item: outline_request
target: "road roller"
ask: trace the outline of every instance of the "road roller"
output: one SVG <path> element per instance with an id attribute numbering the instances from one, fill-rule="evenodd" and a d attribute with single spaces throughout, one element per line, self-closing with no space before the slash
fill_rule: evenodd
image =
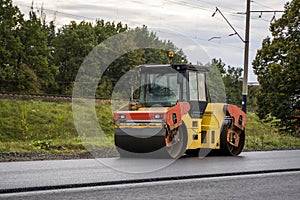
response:
<path id="1" fill-rule="evenodd" d="M 234 105 L 223 103 L 215 103 L 211 102 L 209 95 L 206 78 L 209 71 L 207 67 L 189 64 L 171 64 L 164 65 L 144 65 L 136 67 L 140 80 L 137 88 L 134 92 L 137 97 L 132 99 L 125 107 L 114 112 L 113 116 L 114 120 L 114 140 L 117 150 L 121 157 L 142 157 L 169 158 L 176 159 L 186 154 L 192 156 L 197 156 L 201 150 L 212 150 L 223 155 L 236 156 L 240 154 L 244 148 L 245 136 L 246 114 L 238 107 Z"/>

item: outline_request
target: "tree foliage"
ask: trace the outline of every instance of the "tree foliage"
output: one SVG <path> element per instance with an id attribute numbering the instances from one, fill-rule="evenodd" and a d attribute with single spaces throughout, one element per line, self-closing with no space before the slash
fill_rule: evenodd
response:
<path id="1" fill-rule="evenodd" d="M 95 38 L 92 24 L 87 22 L 82 21 L 78 25 L 75 21 L 71 21 L 69 25 L 66 25 L 59 29 L 57 34 L 55 38 L 53 38 L 52 43 L 53 49 L 54 63 L 58 68 L 59 72 L 56 78 L 57 84 L 58 82 L 60 86 L 58 92 L 62 94 L 71 94 L 72 89 L 72 85 L 75 80 L 77 72 L 80 66 L 84 59 L 97 43 Z"/>
<path id="2" fill-rule="evenodd" d="M 106 98 L 110 97 L 112 90 L 119 79 L 125 73 L 136 65 L 168 62 L 167 51 L 161 49 L 166 49 L 175 51 L 174 62 L 182 61 L 187 62 L 184 53 L 179 49 L 170 41 L 162 41 L 153 33 L 148 30 L 146 26 L 139 28 L 129 29 L 126 24 L 110 22 L 106 22 L 103 20 L 97 20 L 94 22 L 87 22 L 83 21 L 79 22 L 71 21 L 70 23 L 59 28 L 55 26 L 55 21 L 46 22 L 46 16 L 43 12 L 43 8 L 39 11 L 35 11 L 32 6 L 27 20 L 17 7 L 12 5 L 12 0 L 4 0 L 0 2 L 0 92 L 39 93 L 49 93 L 56 94 L 71 95 L 78 70 L 89 53 L 100 44 L 107 39 L 117 34 L 130 31 L 136 33 L 130 37 L 126 38 L 126 42 L 115 44 L 120 48 L 124 49 L 137 46 L 137 42 L 151 44 L 157 43 L 164 48 L 160 49 L 140 49 L 130 52 L 128 52 L 117 59 L 108 67 L 100 81 L 96 92 L 96 96 Z M 114 54 L 112 46 L 107 48 L 108 53 Z M 87 80 L 92 77 L 85 77 Z"/>
<path id="3" fill-rule="evenodd" d="M 183 62 L 187 62 L 186 57 L 181 49 L 178 49 L 172 42 L 168 41 L 162 41 L 157 37 L 155 33 L 149 31 L 146 26 L 142 27 L 138 27 L 134 29 L 128 30 L 131 34 L 126 35 L 125 43 L 121 44 L 119 43 L 115 45 L 119 48 L 126 49 L 129 47 L 152 46 L 158 48 L 142 48 L 144 49 L 137 48 L 137 50 L 132 51 L 128 52 L 121 56 L 117 59 L 107 68 L 101 81 L 99 85 L 99 89 L 104 87 L 100 84 L 104 84 L 110 88 L 114 88 L 117 83 L 124 74 L 135 67 L 139 65 L 148 64 L 165 64 L 169 63 L 168 51 L 176 52 L 174 56 L 173 61 L 177 63 Z M 110 97 L 112 90 L 109 92 L 104 92 L 102 88 L 102 93 L 98 89 L 97 94 L 100 97 Z M 130 94 L 131 89 L 129 83 L 128 86 L 123 85 L 123 89 L 127 89 Z M 109 94 L 109 96 L 103 96 L 103 94 Z"/>
<path id="4" fill-rule="evenodd" d="M 24 22 L 23 16 L 18 8 L 12 5 L 12 0 L 4 0 L 0 2 L 0 61 L 0 86 L 2 90 L 11 91 L 14 89 L 14 85 L 17 85 L 19 81 L 18 73 L 17 73 L 20 62 L 20 59 L 23 49 L 20 36 L 23 22 Z"/>
<path id="5" fill-rule="evenodd" d="M 226 66 L 226 64 L 220 59 L 213 59 L 212 61 L 218 70 L 219 74 L 218 74 L 221 78 L 222 83 L 218 83 L 217 85 L 223 84 L 224 86 L 225 93 L 226 99 L 225 101 L 230 104 L 235 104 L 233 105 L 241 106 L 242 86 L 242 79 L 241 74 L 242 76 L 243 69 L 238 67 L 231 67 L 230 65 Z M 213 81 L 216 85 L 215 81 L 216 78 L 215 77 Z"/>
<path id="6" fill-rule="evenodd" d="M 285 5 L 285 11 L 281 18 L 272 23 L 270 27 L 272 38 L 268 37 L 263 40 L 261 49 L 257 51 L 256 57 L 253 63 L 254 72 L 258 77 L 261 89 L 258 95 L 258 114 L 260 118 L 264 118 L 268 114 L 270 114 L 281 120 L 281 127 L 287 129 L 291 130 L 293 134 L 299 133 L 300 121 L 300 12 L 300 3 L 298 0 L 294 0 Z"/>
<path id="7" fill-rule="evenodd" d="M 29 14 L 29 19 L 25 20 L 19 9 L 15 6 L 13 6 L 11 0 L 5 0 L 0 2 L 0 28 L 1 26 L 0 33 L 0 78 L 1 91 L 31 93 L 47 92 L 54 85 L 56 69 L 49 61 L 51 56 L 49 47 L 47 44 L 48 32 L 44 30 L 40 18 L 38 18 L 36 12 L 34 12 L 32 8 Z"/>
<path id="8" fill-rule="evenodd" d="M 57 68 L 51 62 L 51 48 L 47 45 L 48 35 L 48 31 L 43 28 L 41 20 L 33 10 L 33 7 L 29 14 L 29 19 L 25 21 L 23 25 L 22 30 L 21 40 L 23 48 L 22 57 L 21 63 L 27 65 L 36 75 L 39 86 L 35 91 L 48 92 L 54 86 L 55 82 L 55 76 L 57 72 Z M 26 78 L 23 82 L 27 82 Z"/>
<path id="9" fill-rule="evenodd" d="M 220 59 L 213 58 L 211 63 L 206 65 L 209 67 L 209 72 L 207 78 L 207 83 L 210 95 L 211 102 L 222 102 L 235 105 L 241 107 L 242 99 L 242 86 L 243 82 L 242 75 L 243 69 L 240 67 L 233 67 L 229 65 L 228 66 Z M 254 85 L 252 86 L 248 86 L 249 93 L 247 103 L 247 110 L 252 111 L 256 110 L 257 104 L 256 94 L 260 86 Z"/>

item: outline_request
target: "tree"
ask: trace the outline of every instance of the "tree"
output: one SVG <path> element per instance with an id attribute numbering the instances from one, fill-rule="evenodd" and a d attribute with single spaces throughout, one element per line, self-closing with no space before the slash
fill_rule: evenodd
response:
<path id="1" fill-rule="evenodd" d="M 298 0 L 294 0 L 291 2 L 286 4 L 284 13 L 281 18 L 272 23 L 270 27 L 272 38 L 268 37 L 263 40 L 262 44 L 262 48 L 258 50 L 255 58 L 253 62 L 254 73 L 258 76 L 258 80 L 260 84 L 261 89 L 258 95 L 258 114 L 260 118 L 264 118 L 268 113 L 281 120 L 281 127 L 292 131 L 292 134 L 299 134 L 300 120 L 300 57 L 300 4 Z"/>
<path id="2" fill-rule="evenodd" d="M 233 104 L 241 107 L 242 105 L 241 106 L 242 83 L 242 79 L 241 77 L 243 70 L 242 68 L 236 68 L 229 66 L 228 65 L 227 72 L 223 77 L 223 82 L 224 82 L 227 99 L 227 103 Z"/>
<path id="3" fill-rule="evenodd" d="M 0 50 L 0 85 L 1 91 L 10 92 L 35 93 L 48 92 L 50 87 L 54 84 L 54 76 L 56 72 L 56 68 L 49 61 L 51 57 L 50 50 L 47 44 L 47 34 L 43 29 L 41 21 L 37 16 L 32 7 L 29 15 L 29 19 L 25 20 L 17 7 L 13 6 L 11 0 L 6 0 L 0 2 Z"/>
<path id="4" fill-rule="evenodd" d="M 239 68 L 232 67 L 228 65 L 227 68 L 225 63 L 223 63 L 221 59 L 213 59 L 212 61 L 213 65 L 215 65 L 219 72 L 219 74 L 214 74 L 214 78 L 215 80 L 217 75 L 218 75 L 222 77 L 221 82 L 222 80 L 225 88 L 226 98 L 226 102 L 230 104 L 235 104 L 233 105 L 241 106 L 242 85 L 242 79 L 241 74 L 242 76 L 243 69 L 238 67 Z M 213 79 L 214 84 L 219 85 L 221 84 L 216 84 L 214 80 Z M 219 88 L 219 90 L 221 89 L 223 88 Z M 220 92 L 221 91 L 217 92 L 220 93 Z"/>
<path id="5" fill-rule="evenodd" d="M 18 75 L 16 72 L 20 65 L 21 60 L 20 55 L 22 54 L 23 48 L 21 40 L 19 36 L 24 21 L 23 16 L 20 11 L 17 7 L 12 5 L 12 0 L 2 0 L 0 3 L 0 91 L 8 91 L 12 92 L 16 89 L 15 86 L 18 81 Z"/>
<path id="6" fill-rule="evenodd" d="M 95 24 L 88 22 L 83 21 L 78 24 L 74 21 L 58 30 L 56 37 L 52 39 L 51 44 L 54 50 L 54 62 L 57 67 L 58 65 L 59 72 L 56 78 L 57 81 L 60 86 L 58 92 L 61 94 L 71 94 L 73 88 L 73 84 L 75 80 L 78 70 L 83 62 L 85 58 L 92 50 L 96 46 L 108 38 L 116 34 L 123 32 L 127 30 L 127 25 L 124 26 L 120 23 L 117 24 L 109 22 L 104 23 L 104 20 L 97 20 Z M 107 88 L 108 89 L 112 87 L 105 87 L 112 84 L 109 81 L 115 77 L 115 75 L 110 77 L 103 82 L 106 86 L 99 87 L 103 89 Z M 117 74 L 121 72 L 120 68 L 115 67 L 114 71 L 112 70 L 106 73 L 111 73 L 116 74 L 115 71 L 120 71 Z M 105 97 L 98 92 L 97 93 L 99 97 Z M 106 90 L 103 94 L 107 94 Z"/>
<path id="7" fill-rule="evenodd" d="M 96 20 L 96 25 L 95 23 L 94 29 L 97 41 L 97 44 L 99 44 L 108 38 L 116 34 L 121 33 L 127 30 L 128 30 L 128 28 L 126 24 L 124 26 L 120 21 L 116 26 L 114 22 L 112 22 L 112 23 L 108 21 L 109 22 L 105 22 L 102 18 L 102 20 Z"/>
<path id="8" fill-rule="evenodd" d="M 97 96 L 109 98 L 111 95 L 113 90 L 117 83 L 124 74 L 136 66 L 144 64 L 165 64 L 169 63 L 168 52 L 169 50 L 175 52 L 175 55 L 173 59 L 176 64 L 182 62 L 182 58 L 186 63 L 186 57 L 182 50 L 178 49 L 171 41 L 166 42 L 159 39 L 155 33 L 149 31 L 146 26 L 142 27 L 138 27 L 134 29 L 126 30 L 130 33 L 124 37 L 127 39 L 123 38 L 122 43 L 118 43 L 113 46 L 118 48 L 118 52 L 119 51 L 130 49 L 129 47 L 135 47 L 138 49 L 133 51 L 128 52 L 121 56 L 109 65 L 104 74 L 104 77 L 102 78 L 97 91 Z M 126 95 L 127 97 L 131 90 L 130 84 L 122 87 L 123 91 L 121 93 Z M 141 46 L 145 46 L 147 47 L 151 46 L 155 48 L 150 48 L 140 49 Z M 111 91 L 103 91 L 104 88 Z M 120 39 L 122 38 L 122 34 Z"/>
<path id="9" fill-rule="evenodd" d="M 72 89 L 76 76 L 78 70 L 80 66 L 84 59 L 97 43 L 94 33 L 92 23 L 82 21 L 78 25 L 74 20 L 68 25 L 63 26 L 58 32 L 56 36 L 52 41 L 52 45 L 54 49 L 54 62 L 58 69 L 58 74 L 56 80 L 60 87 L 58 92 L 61 94 L 71 94 Z"/>
<path id="10" fill-rule="evenodd" d="M 98 45 L 107 39 L 117 34 L 129 31 L 134 32 L 129 37 L 123 38 L 121 43 L 117 40 L 111 42 L 114 44 L 108 44 L 105 49 L 108 57 L 124 52 L 120 57 L 113 61 L 104 73 L 104 78 L 100 81 L 96 96 L 109 98 L 115 85 L 122 76 L 128 71 L 138 65 L 145 64 L 165 64 L 169 62 L 167 52 L 170 50 L 175 52 L 173 62 L 187 62 L 186 57 L 181 49 L 176 48 L 174 44 L 170 41 L 161 41 L 154 32 L 149 32 L 145 25 L 141 28 L 129 29 L 126 24 L 110 22 L 104 22 L 104 20 L 98 20 L 94 23 L 91 23 L 83 21 L 79 23 L 72 21 L 56 31 L 54 20 L 46 24 L 46 16 L 43 12 L 43 8 L 39 11 L 35 12 L 32 5 L 28 20 L 24 20 L 23 16 L 17 7 L 12 6 L 12 0 L 4 0 L 0 2 L 0 91 L 11 92 L 34 93 L 54 93 L 71 95 L 73 89 L 73 85 L 80 67 L 85 61 L 86 56 Z M 86 75 L 82 81 L 87 84 L 96 79 L 95 70 L 99 63 L 94 60 L 90 59 L 86 61 L 91 63 L 95 66 L 86 71 Z M 147 49 L 139 49 L 143 42 L 150 46 L 159 48 Z M 137 49 L 129 53 L 125 49 Z"/>
<path id="11" fill-rule="evenodd" d="M 37 78 L 40 86 L 40 88 L 36 88 L 37 92 L 47 93 L 53 87 L 55 80 L 55 76 L 57 72 L 57 68 L 52 64 L 51 59 L 51 48 L 47 45 L 48 37 L 48 32 L 44 30 L 45 25 L 42 24 L 41 19 L 38 18 L 36 13 L 32 7 L 29 13 L 29 19 L 25 21 L 22 27 L 22 31 L 20 36 L 23 47 L 22 60 L 21 62 L 30 68 Z M 30 81 L 28 79 L 23 82 Z M 27 92 L 25 89 L 23 92 Z"/>

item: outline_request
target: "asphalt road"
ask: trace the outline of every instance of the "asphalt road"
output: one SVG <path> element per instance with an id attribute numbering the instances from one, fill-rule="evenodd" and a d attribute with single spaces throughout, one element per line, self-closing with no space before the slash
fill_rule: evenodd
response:
<path id="1" fill-rule="evenodd" d="M 85 200 L 96 199 L 106 200 L 117 199 L 123 200 L 148 199 L 158 199 L 162 200 L 177 199 L 182 199 L 186 200 L 193 199 L 201 199 L 205 200 L 216 199 L 225 200 L 229 199 L 236 200 L 244 199 L 255 200 L 292 200 L 299 199 L 300 195 L 300 172 L 294 172 L 292 173 L 275 173 L 263 175 L 247 175 L 239 176 L 197 179 L 190 180 L 168 181 L 145 183 L 123 185 L 119 185 L 95 187 L 60 190 L 6 194 L 0 196 L 0 198 L 11 199 L 20 199 L 24 200 L 28 199 L 32 200 L 39 199 L 47 200 L 58 199 L 64 200 L 71 199 Z"/>
<path id="2" fill-rule="evenodd" d="M 174 162 L 169 160 L 159 159 L 122 159 L 114 158 L 79 160 L 22 162 L 0 163 L 0 198 L 27 199 L 147 199 L 168 199 L 177 197 L 177 199 L 239 199 L 268 199 L 265 197 L 274 197 L 272 199 L 299 199 L 300 183 L 300 150 L 287 151 L 251 152 L 245 152 L 237 157 L 215 157 L 197 158 L 185 157 Z"/>

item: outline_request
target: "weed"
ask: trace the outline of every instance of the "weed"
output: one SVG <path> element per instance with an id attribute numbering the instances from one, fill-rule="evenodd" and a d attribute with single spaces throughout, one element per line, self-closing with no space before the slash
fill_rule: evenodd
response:
<path id="1" fill-rule="evenodd" d="M 46 150 L 50 148 L 50 143 L 51 145 L 52 140 L 40 140 L 32 142 L 31 146 L 32 144 L 32 146 L 38 148 L 36 149 L 41 149 Z"/>

